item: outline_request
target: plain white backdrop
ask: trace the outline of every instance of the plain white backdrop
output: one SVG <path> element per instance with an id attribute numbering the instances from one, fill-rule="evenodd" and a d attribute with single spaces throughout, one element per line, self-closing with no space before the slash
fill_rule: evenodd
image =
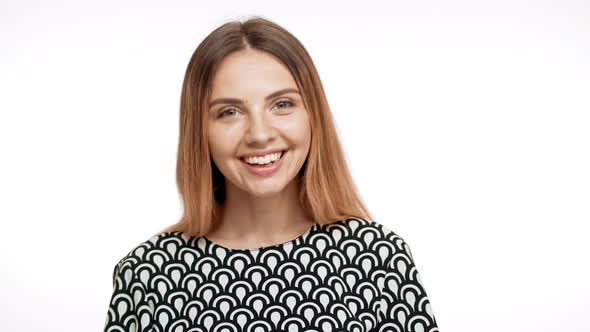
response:
<path id="1" fill-rule="evenodd" d="M 304 43 L 318 69 L 356 182 L 374 218 L 402 236 L 410 246 L 441 331 L 590 331 L 590 277 L 588 236 L 590 217 L 590 4 L 586 1 L 487 0 L 483 1 L 291 1 L 4 1 L 0 5 L 0 217 L 2 223 L 0 321 L 2 331 L 101 331 L 106 318 L 114 265 L 131 249 L 180 217 L 181 206 L 175 184 L 175 172 L 180 92 L 185 68 L 195 48 L 208 33 L 226 21 L 260 15 L 281 24 Z"/>

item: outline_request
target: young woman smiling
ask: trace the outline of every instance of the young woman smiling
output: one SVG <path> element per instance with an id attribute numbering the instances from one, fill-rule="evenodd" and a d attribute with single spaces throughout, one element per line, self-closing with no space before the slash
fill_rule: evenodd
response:
<path id="1" fill-rule="evenodd" d="M 189 62 L 182 87 L 177 170 L 177 182 L 184 209 L 181 220 L 134 247 L 116 265 L 113 272 L 113 289 L 105 331 L 372 331 L 439 331 L 431 306 L 419 276 L 409 247 L 402 237 L 373 219 L 360 199 L 348 169 L 319 76 L 307 51 L 293 35 L 275 23 L 259 16 L 243 22 L 229 22 L 216 29 L 200 43 Z"/>

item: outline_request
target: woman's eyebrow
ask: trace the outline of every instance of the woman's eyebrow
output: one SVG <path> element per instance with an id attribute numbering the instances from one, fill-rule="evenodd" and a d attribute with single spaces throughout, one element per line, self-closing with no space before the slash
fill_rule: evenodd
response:
<path id="1" fill-rule="evenodd" d="M 217 98 L 209 103 L 209 108 L 217 104 L 224 103 L 243 104 L 243 101 L 241 99 L 233 98 Z M 272 93 L 268 95 L 265 99 L 265 100 L 269 100 L 280 95 L 288 93 L 295 93 L 300 94 L 300 93 L 297 89 L 293 88 L 286 88 L 279 90 Z"/>

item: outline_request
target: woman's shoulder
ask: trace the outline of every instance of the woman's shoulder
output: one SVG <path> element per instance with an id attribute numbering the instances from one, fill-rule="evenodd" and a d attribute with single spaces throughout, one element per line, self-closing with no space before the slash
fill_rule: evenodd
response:
<path id="1" fill-rule="evenodd" d="M 350 217 L 320 226 L 322 230 L 333 235 L 339 233 L 344 236 L 347 237 L 365 238 L 373 240 L 386 239 L 396 241 L 403 241 L 402 235 L 400 235 L 389 226 L 384 225 L 384 224 L 373 219 L 369 219 L 358 217 Z"/>
<path id="2" fill-rule="evenodd" d="M 122 266 L 127 265 L 136 267 L 155 264 L 159 266 L 164 262 L 169 262 L 178 259 L 191 241 L 196 241 L 200 238 L 189 238 L 182 233 L 177 231 L 167 231 L 151 235 L 145 240 L 139 243 L 134 244 L 123 256 L 116 265 Z"/>
<path id="3" fill-rule="evenodd" d="M 313 234 L 309 241 L 310 246 L 314 247 L 318 252 L 319 256 L 328 257 L 332 260 L 336 259 L 343 262 L 350 266 L 355 266 L 360 265 L 364 267 L 378 267 L 384 270 L 389 266 L 390 262 L 401 255 L 406 256 L 407 246 L 403 238 L 390 227 L 378 221 L 359 217 L 350 217 L 327 224 L 324 224 L 319 232 Z"/>
<path id="4" fill-rule="evenodd" d="M 380 251 L 382 256 L 383 254 L 392 255 L 400 251 L 406 250 L 407 245 L 403 237 L 400 235 L 389 226 L 375 220 L 357 217 L 350 217 L 321 226 L 321 231 L 318 237 L 326 237 L 331 241 L 333 246 L 349 250 L 350 245 L 355 246 L 366 252 L 375 252 Z"/>

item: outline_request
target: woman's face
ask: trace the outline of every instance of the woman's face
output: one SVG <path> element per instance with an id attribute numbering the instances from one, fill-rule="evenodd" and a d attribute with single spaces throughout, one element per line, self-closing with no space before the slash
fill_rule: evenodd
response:
<path id="1" fill-rule="evenodd" d="M 281 192 L 297 175 L 308 155 L 311 139 L 311 130 L 307 112 L 295 81 L 287 67 L 267 52 L 255 50 L 245 50 L 230 54 L 224 58 L 213 79 L 211 96 L 206 116 L 208 128 L 208 140 L 212 159 L 225 178 L 228 186 L 234 186 L 254 196 L 272 196 Z M 262 175 L 248 169 L 241 157 L 257 153 L 269 151 L 288 150 L 275 173 Z M 293 90 L 274 95 L 276 91 L 291 89 Z M 237 99 L 233 101 L 218 101 L 225 98 Z"/>

